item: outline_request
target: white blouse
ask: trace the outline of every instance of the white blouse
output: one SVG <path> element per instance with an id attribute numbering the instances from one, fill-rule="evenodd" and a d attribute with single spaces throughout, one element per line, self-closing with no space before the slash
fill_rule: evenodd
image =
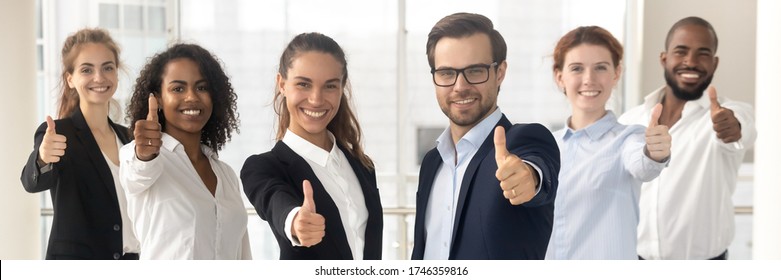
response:
<path id="1" fill-rule="evenodd" d="M 140 249 L 140 244 L 133 231 L 132 225 L 127 212 L 127 201 L 125 193 L 121 185 L 119 177 L 119 166 L 114 164 L 108 156 L 104 153 L 102 153 L 111 172 L 114 184 L 116 189 L 117 199 L 119 206 L 121 215 L 122 223 L 123 249 L 123 253 L 139 253 Z M 118 136 L 115 136 L 117 147 L 122 147 L 123 145 Z"/>
<path id="2" fill-rule="evenodd" d="M 348 242 L 354 260 L 363 260 L 366 227 L 368 219 L 368 212 L 360 183 L 346 157 L 337 144 L 333 135 L 329 130 L 328 134 L 333 145 L 330 151 L 326 151 L 302 138 L 288 129 L 282 141 L 307 162 L 338 209 L 339 214 Z M 296 207 L 288 214 L 285 224 L 285 232 L 292 245 L 301 246 L 297 239 L 292 237 L 291 226 L 293 219 L 301 207 Z"/>
<path id="3" fill-rule="evenodd" d="M 201 149 L 208 158 L 213 171 L 218 179 L 214 197 L 208 190 L 190 161 L 181 142 L 163 132 L 161 152 L 155 159 L 145 162 L 137 159 L 135 155 L 135 141 L 123 146 L 120 152 L 120 179 L 127 196 L 129 216 L 134 225 L 135 232 L 141 244 L 140 259 L 251 259 L 251 255 L 247 230 L 247 214 L 240 193 L 240 185 L 236 173 L 226 164 L 218 159 L 217 155 L 208 147 L 201 144 Z"/>

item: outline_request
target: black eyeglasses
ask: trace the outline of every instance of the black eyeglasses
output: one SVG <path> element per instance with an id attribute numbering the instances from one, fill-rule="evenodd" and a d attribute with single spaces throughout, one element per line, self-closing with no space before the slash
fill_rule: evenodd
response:
<path id="1" fill-rule="evenodd" d="M 437 69 L 432 69 L 431 72 L 433 76 L 433 80 L 436 85 L 442 87 L 447 87 L 452 86 L 456 83 L 459 72 L 464 77 L 469 84 L 478 84 L 485 83 L 489 78 L 490 68 L 498 65 L 497 61 L 490 64 L 479 64 L 460 69 L 449 68 Z"/>

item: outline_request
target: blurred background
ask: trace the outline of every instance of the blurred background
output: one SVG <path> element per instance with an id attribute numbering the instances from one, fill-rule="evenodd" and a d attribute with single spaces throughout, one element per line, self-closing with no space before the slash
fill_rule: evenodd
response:
<path id="1" fill-rule="evenodd" d="M 564 96 L 556 88 L 551 70 L 552 51 L 558 39 L 569 30 L 580 25 L 598 25 L 607 29 L 625 45 L 624 74 L 608 105 L 618 114 L 640 103 L 644 96 L 664 84 L 659 58 L 668 29 L 678 19 L 695 14 L 713 23 L 720 40 L 718 52 L 720 63 L 713 82 L 721 95 L 756 105 L 759 136 L 756 149 L 766 155 L 764 165 L 759 163 L 762 157 L 752 149 L 745 158 L 733 200 L 736 207 L 736 237 L 729 249 L 730 259 L 781 258 L 781 245 L 770 236 L 779 232 L 779 209 L 760 212 L 760 205 L 781 205 L 780 180 L 773 172 L 760 173 L 781 166 L 779 150 L 761 144 L 781 141 L 777 132 L 762 130 L 761 124 L 771 125 L 779 120 L 775 112 L 761 111 L 760 96 L 771 99 L 768 84 L 780 74 L 774 68 L 780 61 L 763 64 L 758 56 L 778 51 L 781 23 L 771 17 L 761 17 L 764 5 L 779 7 L 775 1 L 751 0 L 483 0 L 479 1 L 451 0 L 410 1 L 400 0 L 260 0 L 2 0 L 2 80 L 16 83 L 2 95 L 12 101 L 3 106 L 3 119 L 9 119 L 13 137 L 2 137 L 2 146 L 13 151 L 2 159 L 0 202 L 0 259 L 39 259 L 44 256 L 52 217 L 50 194 L 25 194 L 18 177 L 31 148 L 32 133 L 47 115 L 56 115 L 61 58 L 59 53 L 65 38 L 80 28 L 97 26 L 109 30 L 122 49 L 121 59 L 125 66 L 115 97 L 122 107 L 111 118 L 125 125 L 124 113 L 133 82 L 147 58 L 175 42 L 199 43 L 221 59 L 237 94 L 242 133 L 234 136 L 219 155 L 238 172 L 249 155 L 268 151 L 273 146 L 276 120 L 271 104 L 278 60 L 287 42 L 299 33 L 317 31 L 333 37 L 346 51 L 353 93 L 353 104 L 364 133 L 365 149 L 375 162 L 384 210 L 383 259 L 408 259 L 411 252 L 419 162 L 449 122 L 438 108 L 425 54 L 426 33 L 441 17 L 457 12 L 477 12 L 491 18 L 508 43 L 508 71 L 497 103 L 512 122 L 540 122 L 552 131 L 562 127 L 570 110 Z M 250 204 L 245 201 L 249 215 L 249 230 L 254 259 L 278 259 L 278 246 L 266 222 L 259 218 Z M 755 240 L 766 240 L 767 250 L 757 249 Z M 757 69 L 768 69 L 770 76 L 758 75 Z M 761 204 L 755 197 L 770 199 L 766 204 Z M 759 23 L 763 18 L 775 25 Z"/>

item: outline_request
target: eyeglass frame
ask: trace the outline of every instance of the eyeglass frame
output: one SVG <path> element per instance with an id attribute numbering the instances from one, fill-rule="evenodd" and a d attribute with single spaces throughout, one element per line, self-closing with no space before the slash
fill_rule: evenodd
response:
<path id="1" fill-rule="evenodd" d="M 438 69 L 432 68 L 430 72 L 432 75 L 432 80 L 436 86 L 443 87 L 449 87 L 455 85 L 457 82 L 459 74 L 464 77 L 465 81 L 471 85 L 475 85 L 480 84 L 487 82 L 490 78 L 490 68 L 493 67 L 498 70 L 498 62 L 495 61 L 490 64 L 476 64 L 468 66 L 467 67 L 458 69 L 454 68 L 448 68 Z M 481 68 L 485 68 L 488 72 L 485 80 L 481 82 L 474 82 L 476 83 L 471 82 L 467 76 L 464 71 L 471 68 L 477 68 L 477 67 Z M 453 79 L 453 83 L 448 85 L 441 85 L 436 82 L 435 73 L 438 71 L 442 71 L 444 70 L 455 71 L 457 76 Z"/>

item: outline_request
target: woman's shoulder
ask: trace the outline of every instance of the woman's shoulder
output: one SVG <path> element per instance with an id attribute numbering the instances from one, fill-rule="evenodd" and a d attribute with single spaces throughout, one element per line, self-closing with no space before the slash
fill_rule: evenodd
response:
<path id="1" fill-rule="evenodd" d="M 270 167 L 281 166 L 283 161 L 281 160 L 284 156 L 277 153 L 273 151 L 268 151 L 263 153 L 251 155 L 245 160 L 244 167 L 250 166 L 257 166 Z"/>
<path id="2" fill-rule="evenodd" d="M 646 128 L 645 126 L 636 124 L 632 124 L 628 125 L 619 123 L 616 123 L 616 124 L 612 129 L 613 132 L 617 134 L 622 136 L 623 138 L 630 137 L 633 135 L 639 134 L 644 135 Z"/>
<path id="3" fill-rule="evenodd" d="M 69 117 L 59 119 L 53 119 L 55 126 L 55 131 L 59 134 L 71 134 L 75 129 L 73 120 Z M 47 121 L 43 121 L 36 130 L 36 132 L 44 132 L 44 134 L 48 127 Z"/>

